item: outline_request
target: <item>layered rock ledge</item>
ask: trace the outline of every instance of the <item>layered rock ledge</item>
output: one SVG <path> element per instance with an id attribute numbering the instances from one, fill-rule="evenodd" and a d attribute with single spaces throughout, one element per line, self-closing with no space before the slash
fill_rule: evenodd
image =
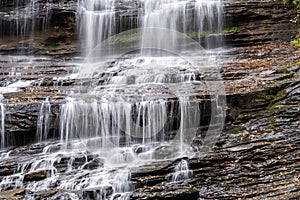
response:
<path id="1" fill-rule="evenodd" d="M 224 52 L 222 65 L 220 69 L 226 90 L 227 106 L 226 126 L 214 148 L 205 157 L 189 159 L 185 158 L 194 174 L 187 180 L 171 184 L 168 178 L 173 171 L 174 167 L 180 160 L 150 164 L 138 169 L 132 168 L 131 181 L 135 182 L 135 189 L 129 198 L 134 199 L 225 199 L 240 198 L 263 199 L 300 199 L 300 153 L 299 149 L 300 141 L 300 62 L 300 51 L 286 43 L 296 34 L 298 25 L 290 22 L 295 15 L 293 8 L 283 8 L 282 1 L 268 1 L 228 2 L 225 9 L 228 27 L 237 27 L 237 31 L 226 34 L 227 40 L 234 48 Z M 36 54 L 52 55 L 38 60 L 33 59 L 36 64 L 33 68 L 30 58 L 22 57 L 1 56 L 0 60 L 1 72 L 1 86 L 5 86 L 8 81 L 14 82 L 21 79 L 38 83 L 28 88 L 22 88 L 17 92 L 3 94 L 3 101 L 7 107 L 6 134 L 17 139 L 9 145 L 15 145 L 4 151 L 0 161 L 0 181 L 18 171 L 18 166 L 23 163 L 42 155 L 46 143 L 36 143 L 36 136 L 37 122 L 42 102 L 48 97 L 52 107 L 51 118 L 55 119 L 58 114 L 58 108 L 64 101 L 67 92 L 76 82 L 71 79 L 59 79 L 78 70 L 77 58 L 65 56 L 71 54 L 78 53 L 78 46 L 77 37 L 72 30 L 58 24 L 51 24 L 49 30 L 50 36 L 43 33 L 34 41 L 28 41 Z M 21 199 L 32 197 L 37 199 L 58 198 L 69 198 L 72 193 L 84 196 L 92 195 L 94 191 L 67 191 L 58 189 L 58 185 L 53 185 L 50 189 L 36 193 L 23 188 L 14 189 L 14 186 L 8 186 L 5 191 L 0 192 L 0 198 L 7 199 Z M 77 169 L 84 165 L 88 170 L 103 166 L 103 162 L 92 155 L 86 156 L 78 155 L 73 162 L 73 167 Z M 24 183 L 32 184 L 47 178 L 51 172 L 45 170 L 32 173 L 24 173 Z M 1 54 L 9 54 L 18 50 L 18 46 L 14 41 L 6 43 L 6 38 L 1 40 Z M 67 166 L 71 158 L 67 156 L 62 156 L 60 163 L 53 163 L 62 175 L 68 177 Z M 68 20 L 68 26 L 75 27 L 75 7 L 65 13 Z M 64 37 L 70 44 L 53 47 L 45 45 L 45 41 L 52 43 L 60 40 Z M 57 137 L 57 125 L 54 119 L 50 126 L 50 131 L 53 137 Z M 66 18 L 61 12 L 63 8 L 57 8 L 58 17 Z M 57 30 L 52 27 L 57 25 L 64 28 Z M 8 151 L 11 158 L 4 157 Z M 53 151 L 58 147 L 53 144 Z M 18 73 L 22 74 L 21 78 Z"/>

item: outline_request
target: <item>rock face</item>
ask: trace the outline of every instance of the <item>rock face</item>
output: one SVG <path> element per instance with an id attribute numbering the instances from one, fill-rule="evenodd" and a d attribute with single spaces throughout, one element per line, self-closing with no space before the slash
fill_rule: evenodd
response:
<path id="1" fill-rule="evenodd" d="M 298 32 L 299 24 L 291 22 L 296 16 L 295 9 L 294 7 L 286 5 L 280 0 L 274 1 L 247 1 L 243 2 L 237 1 L 229 1 L 227 5 L 225 6 L 226 26 L 231 27 L 237 27 L 237 31 L 231 34 L 227 34 L 227 43 L 236 46 L 243 46 L 256 44 L 269 43 L 274 43 L 289 42 Z"/>
<path id="2" fill-rule="evenodd" d="M 181 158 L 187 161 L 192 172 L 187 179 L 176 182 L 169 181 L 175 168 L 182 160 L 165 161 L 141 167 L 132 167 L 130 181 L 134 187 L 130 199 L 196 199 L 247 198 L 264 199 L 268 198 L 287 199 L 300 199 L 300 154 L 299 150 L 300 140 L 300 65 L 300 51 L 286 44 L 297 32 L 298 24 L 290 22 L 296 14 L 293 8 L 284 7 L 281 0 L 274 1 L 249 1 L 245 2 L 227 1 L 225 8 L 226 28 L 236 27 L 234 31 L 225 34 L 228 44 L 234 47 L 223 55 L 225 59 L 220 68 L 226 89 L 227 106 L 226 126 L 214 148 L 205 157 L 189 159 Z M 93 199 L 102 190 L 106 190 L 109 196 L 112 192 L 112 187 L 92 188 L 82 191 L 76 189 L 68 191 L 59 189 L 59 183 L 69 179 L 81 170 L 92 170 L 103 167 L 103 161 L 88 151 L 74 157 L 67 154 L 57 156 L 57 160 L 49 162 L 53 168 L 28 172 L 37 158 L 43 158 L 44 152 L 55 152 L 61 148 L 60 144 L 50 142 L 50 147 L 45 149 L 45 144 L 33 144 L 36 140 L 37 125 L 42 104 L 48 98 L 51 106 L 49 134 L 51 138 L 58 138 L 58 126 L 57 121 L 60 105 L 65 102 L 66 91 L 76 84 L 75 80 L 59 78 L 77 71 L 79 66 L 67 63 L 77 62 L 70 54 L 78 53 L 79 45 L 77 40 L 75 15 L 76 1 L 53 1 L 47 26 L 32 36 L 24 35 L 22 41 L 15 42 L 15 36 L 8 37 L 10 33 L 6 32 L 9 23 L 17 23 L 14 19 L 8 19 L 0 13 L 1 34 L 0 49 L 1 54 L 22 53 L 21 48 L 33 49 L 30 53 L 48 55 L 52 56 L 31 62 L 27 58 L 21 57 L 11 63 L 10 56 L 1 56 L 0 61 L 1 73 L 1 86 L 6 86 L 7 82 L 17 82 L 20 78 L 34 82 L 27 88 L 22 88 L 17 92 L 5 94 L 3 102 L 7 108 L 5 133 L 8 138 L 16 138 L 7 145 L 12 147 L 0 153 L 0 182 L 9 176 L 18 173 L 16 184 L 21 181 L 24 187 L 46 181 L 52 173 L 59 173 L 61 177 L 59 181 L 51 183 L 48 189 L 39 192 L 26 190 L 16 185 L 4 185 L 5 190 L 0 193 L 0 197 L 5 199 L 44 198 L 56 199 L 67 198 L 77 195 L 83 199 Z M 137 23 L 129 23 L 128 20 L 136 17 L 136 10 L 129 6 L 132 10 L 128 13 L 121 9 L 119 15 L 123 17 L 124 24 L 119 31 L 127 30 L 129 26 L 136 27 Z M 5 4 L 4 13 L 10 12 L 16 1 L 0 1 L 1 8 Z M 45 18 L 45 9 L 35 18 L 37 27 L 42 25 L 38 21 Z M 18 1 L 21 7 L 25 5 L 27 1 Z M 26 166 L 23 170 L 19 166 Z M 74 172 L 70 172 L 70 165 Z"/>
<path id="3" fill-rule="evenodd" d="M 18 189 L 14 190 L 9 190 L 1 192 L 0 193 L 0 198 L 3 199 L 21 199 L 23 198 L 25 193 L 26 193 L 26 190 L 24 189 Z"/>

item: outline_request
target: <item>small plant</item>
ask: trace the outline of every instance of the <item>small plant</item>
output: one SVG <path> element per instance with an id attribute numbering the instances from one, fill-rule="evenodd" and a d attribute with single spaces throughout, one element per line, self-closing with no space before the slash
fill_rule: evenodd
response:
<path id="1" fill-rule="evenodd" d="M 291 39 L 291 45 L 295 47 L 300 49 L 300 30 L 298 30 L 298 34 L 296 36 L 292 41 Z"/>
<path id="2" fill-rule="evenodd" d="M 300 22 L 299 21 L 300 15 L 300 0 L 283 0 L 284 4 L 287 5 L 294 5 L 296 10 L 296 14 L 297 13 L 295 17 L 289 21 L 296 23 Z M 300 48 L 300 30 L 298 30 L 298 33 L 295 39 L 291 40 L 291 45 L 295 46 L 296 48 Z"/>
<path id="3" fill-rule="evenodd" d="M 297 10 L 299 10 L 300 8 L 300 0 L 292 0 L 292 4 L 296 5 L 297 6 Z"/>
<path id="4" fill-rule="evenodd" d="M 53 29 L 55 31 L 59 31 L 59 26 L 54 26 Z"/>
<path id="5" fill-rule="evenodd" d="M 296 48 L 300 48 L 300 39 L 298 34 L 297 37 L 291 41 L 291 45 L 295 46 Z"/>
<path id="6" fill-rule="evenodd" d="M 291 22 L 297 23 L 299 19 L 300 15 L 300 0 L 283 0 L 284 4 L 288 6 L 290 5 L 294 5 L 297 13 L 295 17 L 292 19 L 291 18 Z"/>

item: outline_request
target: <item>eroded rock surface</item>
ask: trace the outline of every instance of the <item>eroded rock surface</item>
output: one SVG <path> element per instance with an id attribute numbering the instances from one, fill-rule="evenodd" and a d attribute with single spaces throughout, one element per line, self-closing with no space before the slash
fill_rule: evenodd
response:
<path id="1" fill-rule="evenodd" d="M 281 41 L 287 41 L 296 34 L 298 25 L 290 22 L 296 12 L 291 8 L 283 9 L 281 0 L 274 1 L 250 1 L 242 3 L 230 1 L 225 7 L 226 17 L 233 22 L 227 24 L 228 27 L 238 27 L 235 32 L 226 34 L 229 43 L 236 47 L 224 52 L 220 69 L 226 90 L 227 106 L 226 126 L 215 146 L 204 158 L 181 158 L 188 161 L 192 175 L 187 179 L 175 183 L 170 181 L 174 168 L 182 159 L 154 163 L 141 167 L 131 169 L 131 182 L 134 187 L 130 199 L 219 199 L 223 198 L 286 199 L 300 199 L 300 135 L 300 65 L 300 51 Z M 53 11 L 54 19 L 64 19 L 52 21 L 46 36 L 42 34 L 34 51 L 38 54 L 59 55 L 58 57 L 49 57 L 31 61 L 25 57 L 1 56 L 0 61 L 1 72 L 0 83 L 2 87 L 20 80 L 33 81 L 28 87 L 3 95 L 3 102 L 7 109 L 5 133 L 8 138 L 15 138 L 8 146 L 14 146 L 2 152 L 0 156 L 0 182 L 10 176 L 22 182 L 22 186 L 8 184 L 3 186 L 4 190 L 0 192 L 0 198 L 22 199 L 31 197 L 46 199 L 70 198 L 74 195 L 83 199 L 95 197 L 102 189 L 110 194 L 113 188 L 91 188 L 83 191 L 59 189 L 60 183 L 71 179 L 84 170 L 102 169 L 104 161 L 90 152 L 84 152 L 77 155 L 58 154 L 53 161 L 44 157 L 48 152 L 56 153 L 63 145 L 54 141 L 36 143 L 37 122 L 42 103 L 48 98 L 52 108 L 51 113 L 50 138 L 57 139 L 59 126 L 56 124 L 60 105 L 64 103 L 69 89 L 79 84 L 72 77 L 62 78 L 77 71 L 81 59 L 66 56 L 66 54 L 76 53 L 78 46 L 74 33 L 74 1 L 65 1 Z M 52 182 L 46 190 L 35 192 L 24 188 L 29 185 L 38 184 L 50 177 L 54 169 L 60 176 L 57 181 Z M 16 52 L 18 47 L 15 42 L 1 42 L 1 54 Z M 44 159 L 50 162 L 51 169 L 33 171 L 35 160 Z M 122 12 L 123 17 L 130 15 L 134 17 L 136 10 L 128 13 Z M 210 76 L 210 74 L 201 74 L 201 76 Z M 273 42 L 281 44 L 268 44 Z M 201 98 L 206 99 L 204 94 Z M 50 46 L 55 43 L 59 45 Z"/>
<path id="2" fill-rule="evenodd" d="M 184 199 L 182 192 L 188 196 L 194 194 L 191 199 L 201 198 L 206 199 L 233 198 L 271 198 L 282 199 L 299 198 L 300 193 L 299 182 L 299 136 L 300 130 L 299 119 L 299 79 L 295 79 L 285 91 L 286 97 L 276 103 L 271 105 L 259 112 L 249 112 L 245 111 L 239 115 L 238 119 L 223 132 L 216 146 L 205 158 L 189 160 L 190 166 L 194 174 L 193 178 L 188 181 L 170 185 L 166 185 L 166 179 L 161 180 L 158 185 L 155 181 L 153 185 L 151 180 L 158 180 L 166 175 L 156 175 L 155 171 L 138 180 L 147 180 L 147 182 L 142 182 L 143 188 L 138 189 L 131 195 L 132 199 Z"/>

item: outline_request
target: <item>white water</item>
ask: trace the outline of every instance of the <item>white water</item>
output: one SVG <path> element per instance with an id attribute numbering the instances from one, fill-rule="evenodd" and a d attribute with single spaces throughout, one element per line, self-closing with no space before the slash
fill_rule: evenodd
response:
<path id="1" fill-rule="evenodd" d="M 84 36 L 84 43 L 85 41 L 84 47 L 87 52 L 91 51 L 95 46 L 101 42 L 106 38 L 115 34 L 115 11 L 114 6 L 115 0 L 79 0 L 78 12 L 80 19 L 80 35 Z"/>
<path id="2" fill-rule="evenodd" d="M 39 116 L 37 122 L 37 137 L 39 142 L 45 141 L 48 137 L 50 126 L 49 128 L 50 123 L 51 107 L 51 105 L 49 101 L 49 98 L 47 98 L 42 102 L 40 111 Z"/>
<path id="3" fill-rule="evenodd" d="M 92 152 L 104 159 L 104 168 L 91 173 L 88 177 L 83 179 L 76 176 L 61 182 L 61 189 L 80 190 L 90 189 L 97 193 L 99 199 L 107 199 L 120 194 L 127 196 L 133 187 L 130 182 L 130 167 L 143 165 L 156 160 L 170 159 L 193 154 L 189 150 L 189 145 L 195 135 L 200 124 L 200 111 L 196 96 L 201 89 L 205 89 L 204 85 L 197 81 L 198 72 L 190 66 L 190 64 L 181 58 L 169 57 L 139 57 L 118 61 L 106 71 L 103 83 L 97 85 L 93 84 L 86 90 L 81 90 L 87 87 L 79 87 L 72 92 L 66 103 L 60 107 L 60 127 L 62 150 L 72 152 L 80 147 Z M 73 142 L 80 138 L 79 144 Z M 113 192 L 108 191 L 112 188 Z"/>
<path id="4" fill-rule="evenodd" d="M 205 38 L 208 47 L 213 47 L 222 45 L 222 37 L 215 35 L 221 33 L 223 24 L 222 23 L 223 9 L 221 0 L 197 0 L 193 1 L 187 0 L 143 0 L 136 4 L 132 3 L 129 5 L 133 6 L 127 11 L 130 12 L 133 8 L 139 10 L 137 20 L 143 28 L 159 28 L 175 30 L 194 37 L 206 36 Z M 118 2 L 114 0 L 79 0 L 78 14 L 80 33 L 83 37 L 84 42 L 83 46 L 86 53 L 90 52 L 105 39 L 116 34 L 116 17 L 117 13 L 116 6 Z M 163 34 L 155 29 L 147 29 L 146 31 L 142 31 L 141 48 L 149 46 L 149 44 L 165 49 L 170 46 L 175 47 L 180 39 L 179 35 L 172 34 L 171 37 L 172 43 L 168 42 L 170 39 L 170 35 Z M 129 2 L 131 1 L 126 0 L 122 3 Z M 137 7 L 141 5 L 141 10 Z"/>
<path id="5" fill-rule="evenodd" d="M 142 141 L 142 143 L 145 143 L 147 139 L 151 139 L 155 133 L 158 133 L 162 130 L 167 119 L 166 108 L 166 101 L 146 101 L 134 103 L 124 102 L 117 101 L 113 102 L 106 99 L 101 100 L 93 99 L 70 99 L 66 104 L 62 106 L 60 118 L 61 118 L 61 139 L 66 142 L 78 137 L 82 139 L 86 138 L 97 137 L 102 138 L 101 144 L 99 144 L 99 147 L 104 148 L 110 148 L 114 146 L 120 146 L 120 142 L 124 145 L 132 142 L 131 136 Z M 139 123 L 135 123 L 132 119 L 133 115 L 137 115 L 136 121 L 142 121 L 143 126 L 140 126 Z"/>
<path id="6" fill-rule="evenodd" d="M 164 0 L 160 1 L 154 0 L 143 0 L 144 6 L 144 11 L 142 19 L 142 26 L 150 28 L 159 28 L 175 30 L 194 37 L 199 37 L 205 35 L 220 33 L 222 29 L 222 4 L 221 0 L 197 0 L 193 2 L 186 0 Z M 149 44 L 165 49 L 170 48 L 172 49 L 177 48 L 178 42 L 180 39 L 180 35 L 176 34 L 168 35 L 154 29 L 146 29 L 142 34 L 142 48 L 149 46 Z M 215 37 L 215 39 L 211 39 L 208 42 L 208 47 L 212 47 L 221 45 L 221 37 Z M 190 8 L 194 8 L 194 12 L 192 16 L 191 12 Z"/>
<path id="7" fill-rule="evenodd" d="M 183 140 L 185 132 L 190 129 L 194 132 L 189 135 L 194 135 L 197 127 L 199 126 L 200 114 L 199 106 L 196 100 L 196 96 L 200 91 L 205 89 L 204 85 L 195 79 L 198 75 L 196 70 L 190 67 L 189 63 L 179 58 L 170 57 L 160 58 L 140 57 L 136 58 L 118 61 L 105 72 L 107 75 L 103 83 L 98 86 L 88 88 L 88 91 L 83 93 L 74 91 L 71 98 L 67 99 L 66 104 L 62 105 L 60 112 L 60 120 L 61 142 L 66 141 L 66 145 L 71 139 L 96 137 L 103 138 L 99 147 L 104 148 L 118 147 L 138 142 L 142 144 L 161 142 L 165 141 L 165 134 L 169 134 L 170 131 L 179 131 L 181 136 L 177 139 L 182 144 L 187 142 Z M 183 145 L 181 152 L 184 152 Z M 164 66 L 159 64 L 164 62 Z"/>
<path id="8" fill-rule="evenodd" d="M 1 117 L 0 115 L 1 122 L 0 137 L 0 149 L 4 148 L 5 146 L 6 137 L 5 136 L 5 118 L 6 112 L 5 107 L 3 103 L 0 103 L 0 109 Z"/>
<path id="9" fill-rule="evenodd" d="M 193 174 L 193 171 L 189 169 L 189 165 L 187 161 L 186 160 L 182 160 L 175 166 L 171 181 L 173 182 L 177 182 L 187 180 L 191 178 L 192 178 Z"/>

